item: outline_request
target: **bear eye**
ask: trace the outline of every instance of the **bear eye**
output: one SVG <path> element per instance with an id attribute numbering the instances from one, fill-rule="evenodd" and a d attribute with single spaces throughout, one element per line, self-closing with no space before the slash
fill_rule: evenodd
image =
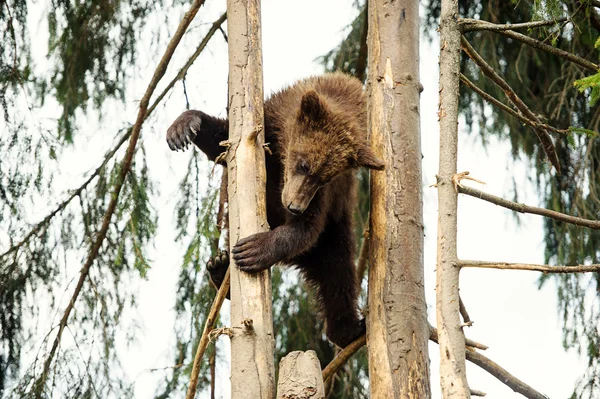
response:
<path id="1" fill-rule="evenodd" d="M 302 160 L 298 162 L 297 167 L 297 173 L 308 175 L 310 171 L 310 170 L 309 166 L 307 162 L 303 160 Z"/>

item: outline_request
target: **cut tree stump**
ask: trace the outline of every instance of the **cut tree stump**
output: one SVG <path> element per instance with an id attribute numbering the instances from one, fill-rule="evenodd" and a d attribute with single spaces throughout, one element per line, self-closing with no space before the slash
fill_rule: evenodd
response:
<path id="1" fill-rule="evenodd" d="M 299 351 L 295 351 L 291 352 L 281 360 L 279 368 L 279 378 L 277 386 L 277 399 L 325 399 L 325 391 L 321 371 L 320 364 L 315 351 L 310 350 L 305 352 Z"/>

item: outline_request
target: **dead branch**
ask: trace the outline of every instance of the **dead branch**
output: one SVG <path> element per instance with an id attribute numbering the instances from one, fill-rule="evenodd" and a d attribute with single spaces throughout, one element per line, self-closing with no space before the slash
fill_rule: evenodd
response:
<path id="1" fill-rule="evenodd" d="M 467 348 L 474 348 L 482 350 L 487 350 L 489 347 L 485 345 L 472 340 L 467 338 L 465 338 L 465 344 Z M 429 340 L 438 343 L 438 332 L 436 328 L 430 325 L 430 327 L 429 325 L 430 333 Z"/>
<path id="2" fill-rule="evenodd" d="M 340 351 L 338 355 L 324 368 L 322 373 L 325 384 L 347 361 L 351 356 L 359 350 L 362 346 L 366 344 L 366 335 L 362 335 L 346 347 Z M 467 348 L 476 348 L 482 350 L 489 349 L 486 345 L 474 341 L 467 338 L 465 342 Z M 430 325 L 429 327 L 430 331 L 429 340 L 438 343 L 438 333 L 436 328 Z"/>
<path id="3" fill-rule="evenodd" d="M 600 67 L 596 64 L 572 53 L 558 48 L 544 43 L 541 41 L 514 31 L 508 30 L 498 30 L 496 33 L 521 42 L 530 46 L 554 55 L 565 59 L 581 66 L 595 73 L 599 71 Z"/>
<path id="4" fill-rule="evenodd" d="M 507 97 L 525 117 L 532 120 L 538 124 L 541 124 L 540 120 L 518 96 L 512 88 L 475 50 L 463 36 L 461 39 L 461 46 L 463 50 L 480 69 L 483 73 L 502 89 Z M 551 138 L 547 131 L 541 128 L 533 128 L 533 129 L 541 143 L 544 151 L 557 172 L 560 173 L 560 164 Z"/>
<path id="5" fill-rule="evenodd" d="M 533 21 L 524 23 L 510 24 L 496 24 L 486 21 L 474 19 L 463 18 L 459 20 L 459 25 L 463 33 L 466 32 L 486 30 L 487 31 L 502 31 L 506 30 L 529 29 L 555 25 L 567 21 L 567 18 L 562 18 L 554 20 Z"/>
<path id="6" fill-rule="evenodd" d="M 102 162 L 82 184 L 76 189 L 72 191 L 68 198 L 58 204 L 54 210 L 38 223 L 27 233 L 23 239 L 0 255 L 1 258 L 17 251 L 24 245 L 59 213 L 64 210 L 71 201 L 82 193 L 87 187 L 99 174 L 106 166 L 125 142 L 131 137 L 132 128 L 129 128 L 112 149 L 109 150 L 105 155 Z M 219 29 L 226 19 L 226 12 L 219 19 L 214 22 L 211 28 L 207 33 L 196 50 L 186 63 L 157 97 L 150 107 L 147 110 L 144 116 L 144 121 L 149 117 L 169 91 L 173 88 L 176 83 L 184 77 L 190 67 L 204 49 L 209 41 L 217 30 Z"/>
<path id="7" fill-rule="evenodd" d="M 527 213 L 539 215 L 551 218 L 563 222 L 594 229 L 600 229 L 600 221 L 581 218 L 569 215 L 548 209 L 535 207 L 510 201 L 467 186 L 459 186 L 458 191 L 459 193 L 468 195 L 520 213 Z"/>
<path id="8" fill-rule="evenodd" d="M 97 256 L 105 238 L 118 202 L 120 192 L 126 177 L 130 170 L 136 146 L 140 133 L 142 125 L 145 119 L 151 95 L 164 74 L 174 52 L 187 28 L 204 2 L 204 0 L 195 0 L 184 16 L 166 49 L 141 100 L 136 121 L 132 128 L 130 142 L 121 164 L 119 174 L 116 180 L 114 190 L 101 227 L 95 236 L 87 258 L 81 270 L 80 277 L 72 296 L 60 322 L 58 331 L 49 354 L 44 364 L 42 374 L 35 383 L 36 397 L 41 398 L 44 385 L 48 375 L 50 366 L 56 352 L 71 312 L 77 300 L 90 269 Z"/>
<path id="9" fill-rule="evenodd" d="M 195 355 L 188 389 L 186 397 L 188 399 L 193 399 L 195 396 L 201 362 L 203 356 L 210 340 L 210 332 L 213 330 L 216 320 L 225 298 L 229 290 L 230 282 L 230 270 L 228 268 L 220 288 L 219 289 L 208 314 L 203 331 Z"/>
<path id="10" fill-rule="evenodd" d="M 469 323 L 473 324 L 472 323 L 472 322 L 462 299 L 459 294 L 459 307 L 460 313 L 463 319 L 463 322 L 468 324 Z"/>
<path id="11" fill-rule="evenodd" d="M 487 395 L 486 393 L 478 390 L 470 389 L 471 396 L 484 397 Z"/>
<path id="12" fill-rule="evenodd" d="M 570 130 L 564 129 L 559 129 L 553 126 L 543 123 L 539 123 L 527 118 L 522 114 L 516 111 L 495 98 L 478 87 L 464 75 L 460 75 L 461 82 L 471 89 L 486 101 L 504 111 L 528 125 L 534 128 L 540 128 L 552 131 L 561 134 L 568 134 Z"/>
<path id="13" fill-rule="evenodd" d="M 325 383 L 344 365 L 349 358 L 363 346 L 366 344 L 366 335 L 362 335 L 343 349 L 339 353 L 325 368 L 322 373 L 323 379 Z"/>
<path id="14" fill-rule="evenodd" d="M 506 262 L 491 262 L 467 260 L 460 260 L 458 264 L 461 267 L 484 268 L 493 269 L 516 270 L 520 270 L 537 271 L 547 273 L 577 273 L 596 272 L 600 272 L 600 264 L 564 266 L 555 266 L 535 264 L 510 263 Z"/>
<path id="15" fill-rule="evenodd" d="M 548 399 L 548 397 L 540 393 L 525 383 L 515 377 L 490 359 L 478 352 L 468 350 L 466 353 L 466 359 L 485 370 L 516 392 L 530 399 Z"/>

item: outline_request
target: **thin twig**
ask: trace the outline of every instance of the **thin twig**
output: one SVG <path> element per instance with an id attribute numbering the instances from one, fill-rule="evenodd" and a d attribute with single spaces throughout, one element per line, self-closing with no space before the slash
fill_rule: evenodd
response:
<path id="1" fill-rule="evenodd" d="M 363 346 L 366 344 L 366 334 L 364 334 L 351 343 L 342 350 L 339 353 L 325 368 L 322 373 L 323 379 L 325 383 L 344 365 L 349 358 Z"/>
<path id="2" fill-rule="evenodd" d="M 193 399 L 195 396 L 201 362 L 203 356 L 210 340 L 210 333 L 214 327 L 216 320 L 225 298 L 229 290 L 230 282 L 230 269 L 228 268 L 222 283 L 213 302 L 206 320 L 202 335 L 198 345 L 194 359 L 193 366 L 190 378 L 190 382 L 186 397 L 188 399 Z"/>
<path id="3" fill-rule="evenodd" d="M 510 30 L 498 30 L 496 33 L 521 42 L 530 46 L 565 59 L 581 66 L 595 73 L 599 71 L 600 67 L 596 64 L 572 53 L 544 43 L 543 42 L 526 35 Z"/>
<path id="4" fill-rule="evenodd" d="M 65 209 L 68 204 L 85 190 L 89 184 L 93 181 L 126 141 L 131 137 L 132 130 L 130 127 L 119 140 L 116 145 L 105 154 L 103 161 L 81 185 L 76 189 L 72 191 L 68 198 L 56 206 L 56 208 L 41 221 L 37 223 L 29 233 L 19 242 L 0 255 L 0 259 L 18 250 L 24 245 L 48 223 L 52 218 Z M 203 50 L 216 31 L 221 27 L 226 18 L 226 13 L 212 24 L 211 30 L 209 30 L 196 50 L 176 75 L 163 90 L 148 109 L 144 117 L 144 121 L 149 117 L 169 91 L 173 88 L 176 83 L 184 77 L 188 70 Z"/>
<path id="5" fill-rule="evenodd" d="M 61 320 L 58 331 L 49 354 L 44 364 L 43 370 L 41 375 L 35 384 L 35 394 L 37 398 L 41 398 L 43 389 L 48 375 L 51 364 L 58 347 L 71 312 L 78 298 L 84 283 L 104 241 L 113 215 L 116 209 L 120 192 L 126 177 L 130 170 L 142 125 L 145 119 L 151 96 L 165 72 L 173 54 L 187 28 L 205 0 L 195 0 L 184 16 L 157 66 L 153 76 L 140 103 L 136 122 L 132 128 L 131 137 L 127 151 L 123 158 L 113 192 L 100 229 L 97 233 L 91 246 L 89 254 L 82 268 L 79 280 Z"/>
<path id="6" fill-rule="evenodd" d="M 495 24 L 487 21 L 474 19 L 463 18 L 459 20 L 459 25 L 463 33 L 466 32 L 486 30 L 487 31 L 502 31 L 506 30 L 529 29 L 559 24 L 569 20 L 566 18 L 562 18 L 553 20 L 533 21 L 524 23 L 510 24 L 511 23 L 503 24 Z"/>
<path id="7" fill-rule="evenodd" d="M 531 387 L 514 376 L 497 364 L 485 356 L 478 352 L 467 350 L 466 355 L 467 360 L 477 365 L 488 372 L 493 376 L 516 392 L 530 399 L 548 399 L 548 396 L 542 394 Z"/>
<path id="8" fill-rule="evenodd" d="M 460 76 L 461 82 L 471 89 L 486 101 L 508 113 L 522 122 L 534 128 L 540 128 L 552 131 L 559 134 L 569 134 L 569 129 L 559 129 L 553 126 L 543 123 L 539 123 L 527 118 L 522 114 L 503 103 L 481 89 L 468 79 L 465 75 L 461 74 Z"/>
<path id="9" fill-rule="evenodd" d="M 459 309 L 464 323 L 472 323 L 472 322 L 460 295 L 459 296 Z"/>
<path id="10" fill-rule="evenodd" d="M 467 186 L 459 186 L 458 191 L 459 193 L 471 196 L 520 213 L 527 213 L 539 215 L 551 218 L 563 222 L 594 229 L 600 229 L 600 221 L 581 218 L 569 215 L 548 209 L 531 206 L 510 201 Z"/>
<path id="11" fill-rule="evenodd" d="M 537 271 L 547 273 L 575 273 L 600 272 L 600 264 L 564 266 L 555 266 L 535 264 L 510 263 L 506 262 L 491 262 L 467 260 L 459 260 L 458 266 L 461 267 L 483 268 L 496 269 Z"/>
<path id="12" fill-rule="evenodd" d="M 532 120 L 538 124 L 541 123 L 539 119 L 519 97 L 509 84 L 481 57 L 464 37 L 461 37 L 461 46 L 463 50 L 480 69 L 483 73 L 502 89 L 507 97 L 525 117 Z M 557 172 L 560 173 L 560 164 L 551 138 L 547 131 L 541 128 L 535 128 L 533 129 L 541 143 L 544 151 Z"/>

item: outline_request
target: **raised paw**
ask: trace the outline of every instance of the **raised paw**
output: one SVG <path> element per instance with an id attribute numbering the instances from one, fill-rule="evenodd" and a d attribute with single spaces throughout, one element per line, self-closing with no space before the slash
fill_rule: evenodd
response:
<path id="1" fill-rule="evenodd" d="M 365 319 L 361 319 L 357 321 L 339 320 L 335 322 L 327 325 L 327 336 L 330 341 L 339 347 L 344 348 L 362 335 L 366 333 L 366 326 Z"/>
<path id="2" fill-rule="evenodd" d="M 174 151 L 179 150 L 185 150 L 193 141 L 197 134 L 200 130 L 202 122 L 201 114 L 197 111 L 189 110 L 180 115 L 167 130 L 167 137 L 166 139 L 170 149 Z"/>
<path id="3" fill-rule="evenodd" d="M 229 266 L 229 255 L 227 251 L 218 251 L 216 255 L 209 259 L 206 265 L 207 270 L 211 281 L 214 286 L 218 290 L 222 284 L 224 278 Z M 229 292 L 226 297 L 229 298 Z"/>
<path id="4" fill-rule="evenodd" d="M 271 236 L 270 232 L 258 233 L 239 240 L 232 250 L 232 256 L 235 261 L 237 266 L 242 270 L 248 272 L 257 272 L 267 269 L 279 261 L 274 253 L 275 248 L 270 244 Z"/>

